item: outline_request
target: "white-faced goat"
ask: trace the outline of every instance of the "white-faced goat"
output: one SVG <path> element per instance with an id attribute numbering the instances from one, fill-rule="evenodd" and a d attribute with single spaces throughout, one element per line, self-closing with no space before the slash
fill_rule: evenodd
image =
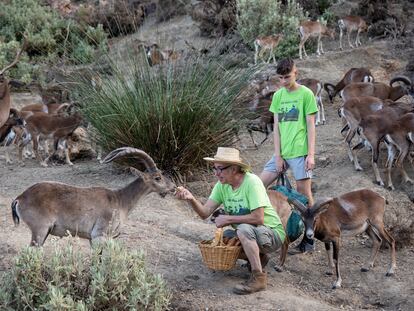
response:
<path id="1" fill-rule="evenodd" d="M 17 197 L 11 204 L 13 220 L 17 226 L 22 219 L 28 226 L 32 235 L 29 245 L 42 246 L 49 234 L 61 237 L 69 233 L 89 240 L 91 243 L 102 238 L 108 233 L 111 224 L 117 224 L 114 232 L 110 232 L 111 236 L 119 234 L 119 227 L 142 197 L 152 192 L 156 192 L 163 197 L 174 190 L 175 186 L 168 178 L 164 177 L 150 156 L 142 150 L 129 147 L 115 149 L 105 157 L 104 164 L 122 157 L 135 157 L 145 168 L 145 172 L 137 171 L 139 175 L 133 182 L 118 190 L 113 190 L 102 187 L 93 187 L 83 188 L 56 182 L 41 182 L 30 187 Z"/>
<path id="2" fill-rule="evenodd" d="M 379 82 L 370 83 L 364 82 L 352 83 L 347 85 L 341 92 L 341 96 L 344 101 L 353 97 L 368 96 L 373 96 L 382 99 L 389 99 L 395 101 L 406 95 L 408 95 L 414 98 L 414 87 L 411 80 L 407 77 L 403 76 L 399 76 L 392 78 L 389 85 Z M 397 82 L 403 82 L 404 85 L 392 85 Z"/>
<path id="3" fill-rule="evenodd" d="M 361 67 L 363 68 L 352 68 L 346 72 L 343 78 L 335 85 L 328 83 L 324 83 L 324 88 L 328 95 L 330 102 L 332 103 L 335 96 L 347 85 L 351 83 L 358 82 L 374 82 L 374 78 L 369 69 Z"/>
<path id="4" fill-rule="evenodd" d="M 386 199 L 373 191 L 368 189 L 362 189 L 343 194 L 337 197 L 319 200 L 310 208 L 296 200 L 292 202 L 301 213 L 305 226 L 305 233 L 308 238 L 315 238 L 325 243 L 330 271 L 327 273 L 331 275 L 335 268 L 336 280 L 331 287 L 335 289 L 341 287 L 342 281 L 339 269 L 339 252 L 341 241 L 341 236 L 354 236 L 364 232 L 369 236 L 372 241 L 372 251 L 369 260 L 362 266 L 361 271 L 364 272 L 369 271 L 373 265 L 383 239 L 390 245 L 391 261 L 386 276 L 392 276 L 396 267 L 395 242 L 393 238 L 387 231 L 384 226 L 383 218 L 385 210 Z M 332 242 L 333 248 L 333 254 L 330 250 Z"/>

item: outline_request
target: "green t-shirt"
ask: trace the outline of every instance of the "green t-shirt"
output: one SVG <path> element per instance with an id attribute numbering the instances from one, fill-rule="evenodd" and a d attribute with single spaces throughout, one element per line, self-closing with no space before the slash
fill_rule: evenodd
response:
<path id="1" fill-rule="evenodd" d="M 272 102 L 269 110 L 273 113 L 278 115 L 281 155 L 285 159 L 290 159 L 307 155 L 308 153 L 308 148 L 307 129 L 306 116 L 317 112 L 318 110 L 314 94 L 311 90 L 304 86 L 300 86 L 296 91 L 288 92 L 286 88 L 282 88 L 273 95 Z"/>
<path id="2" fill-rule="evenodd" d="M 272 229 L 280 238 L 283 243 L 285 236 L 285 232 L 282 224 L 280 218 L 271 204 L 262 181 L 260 179 L 257 175 L 246 172 L 241 186 L 235 190 L 232 189 L 231 185 L 218 182 L 215 185 L 209 198 L 219 204 L 223 204 L 225 212 L 231 215 L 244 215 L 249 214 L 254 210 L 261 207 L 264 207 L 264 225 Z M 236 228 L 237 224 L 232 226 Z"/>

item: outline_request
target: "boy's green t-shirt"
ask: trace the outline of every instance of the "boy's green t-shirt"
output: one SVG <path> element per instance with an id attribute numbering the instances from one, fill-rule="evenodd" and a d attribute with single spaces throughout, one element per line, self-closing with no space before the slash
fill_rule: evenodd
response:
<path id="1" fill-rule="evenodd" d="M 286 88 L 282 88 L 273 95 L 272 102 L 269 110 L 273 113 L 278 115 L 281 155 L 285 159 L 290 159 L 308 155 L 308 148 L 307 129 L 306 116 L 317 112 L 318 108 L 316 102 L 315 97 L 312 91 L 306 87 L 301 85 L 296 91 L 288 92 Z"/>
<path id="2" fill-rule="evenodd" d="M 209 198 L 219 204 L 223 204 L 225 212 L 231 215 L 244 215 L 249 214 L 254 210 L 261 207 L 264 207 L 264 225 L 272 229 L 280 238 L 283 243 L 285 236 L 285 231 L 278 215 L 272 206 L 263 183 L 258 176 L 247 172 L 240 187 L 235 190 L 232 189 L 231 185 L 227 184 L 216 183 Z M 237 224 L 232 226 L 236 228 Z"/>

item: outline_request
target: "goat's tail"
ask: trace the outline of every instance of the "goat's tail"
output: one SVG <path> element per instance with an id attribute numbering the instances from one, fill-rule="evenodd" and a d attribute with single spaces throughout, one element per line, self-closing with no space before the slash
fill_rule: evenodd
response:
<path id="1" fill-rule="evenodd" d="M 13 201 L 11 205 L 13 220 L 15 226 L 18 226 L 20 222 L 20 217 L 19 217 L 17 209 L 19 201 L 17 199 Z"/>

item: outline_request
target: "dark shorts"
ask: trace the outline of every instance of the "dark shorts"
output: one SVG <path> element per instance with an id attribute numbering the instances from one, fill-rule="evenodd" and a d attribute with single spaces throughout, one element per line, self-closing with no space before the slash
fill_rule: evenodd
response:
<path id="1" fill-rule="evenodd" d="M 236 236 L 236 231 L 239 231 L 250 239 L 256 241 L 259 247 L 261 253 L 266 254 L 278 250 L 283 244 L 279 236 L 273 230 L 268 227 L 263 225 L 257 226 L 252 225 L 248 224 L 239 224 L 236 230 L 229 229 L 224 232 L 224 237 L 232 238 Z"/>

